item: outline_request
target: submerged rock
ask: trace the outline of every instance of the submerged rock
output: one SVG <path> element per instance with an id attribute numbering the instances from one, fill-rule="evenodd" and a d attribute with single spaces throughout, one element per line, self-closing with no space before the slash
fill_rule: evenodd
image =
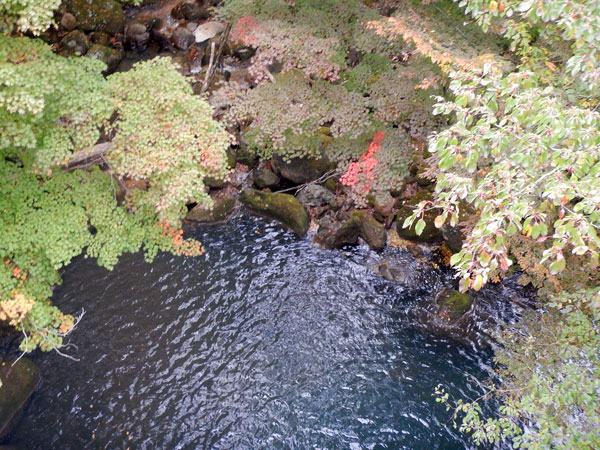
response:
<path id="1" fill-rule="evenodd" d="M 196 21 L 208 19 L 210 15 L 205 7 L 199 5 L 195 3 L 189 3 L 181 3 L 174 7 L 171 11 L 171 17 L 178 19 L 184 19 L 190 21 Z"/>
<path id="2" fill-rule="evenodd" d="M 434 220 L 438 214 L 436 210 L 430 210 L 425 212 L 424 218 L 426 225 L 422 233 L 417 236 L 415 229 L 415 224 L 409 228 L 403 228 L 403 224 L 406 218 L 414 212 L 414 207 L 422 201 L 427 200 L 433 200 L 432 194 L 426 190 L 422 190 L 404 202 L 400 208 L 396 216 L 396 220 L 397 232 L 400 237 L 421 242 L 426 242 L 442 238 L 441 231 L 435 227 Z"/>
<path id="3" fill-rule="evenodd" d="M 278 175 L 297 184 L 301 184 L 313 181 L 334 168 L 336 166 L 324 156 L 318 159 L 312 158 L 293 158 L 286 161 L 281 155 L 274 155 L 272 160 L 273 164 L 273 168 Z"/>
<path id="4" fill-rule="evenodd" d="M 294 196 L 288 194 L 263 192 L 248 188 L 243 190 L 240 197 L 242 203 L 256 213 L 265 217 L 277 220 L 293 230 L 296 234 L 302 237 L 307 233 L 309 226 L 309 217 L 305 209 Z"/>
<path id="5" fill-rule="evenodd" d="M 437 307 L 437 314 L 438 318 L 453 324 L 457 322 L 471 309 L 473 302 L 473 298 L 468 294 L 451 289 L 444 289 L 437 295 L 435 300 Z"/>
<path id="6" fill-rule="evenodd" d="M 0 440 L 4 438 L 9 432 L 13 425 L 17 422 L 21 412 L 38 385 L 40 381 L 40 375 L 38 367 L 32 361 L 27 358 L 21 358 L 12 366 L 13 361 L 6 362 L 2 362 L 0 366 L 0 379 L 2 382 L 0 389 Z"/>
<path id="7" fill-rule="evenodd" d="M 227 219 L 233 211 L 235 207 L 235 200 L 232 198 L 219 198 L 214 200 L 213 208 L 207 208 L 202 205 L 197 205 L 189 211 L 185 218 L 185 219 L 189 221 L 202 223 L 221 222 Z"/>

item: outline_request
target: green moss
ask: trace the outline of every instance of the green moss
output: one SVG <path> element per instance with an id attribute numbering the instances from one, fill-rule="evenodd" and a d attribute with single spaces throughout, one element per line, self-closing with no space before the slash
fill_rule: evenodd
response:
<path id="1" fill-rule="evenodd" d="M 426 190 L 422 190 L 402 204 L 396 216 L 397 230 L 399 236 L 406 239 L 413 240 L 421 242 L 425 242 L 442 238 L 440 230 L 435 227 L 434 222 L 435 218 L 437 215 L 437 210 L 430 210 L 425 212 L 424 218 L 426 225 L 423 231 L 420 235 L 417 235 L 414 225 L 409 228 L 403 228 L 404 220 L 414 212 L 414 207 L 422 201 L 433 201 L 432 193 Z"/>
<path id="2" fill-rule="evenodd" d="M 262 192 L 252 189 L 245 189 L 240 196 L 242 203 L 253 211 L 261 215 L 277 220 L 293 230 L 298 236 L 303 236 L 307 233 L 309 225 L 309 218 L 307 212 L 294 196 L 287 194 Z"/>

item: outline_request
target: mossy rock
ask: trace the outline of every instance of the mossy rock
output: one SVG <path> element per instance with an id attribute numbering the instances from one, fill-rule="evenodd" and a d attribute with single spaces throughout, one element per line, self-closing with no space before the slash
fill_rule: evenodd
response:
<path id="1" fill-rule="evenodd" d="M 436 296 L 437 312 L 438 317 L 451 323 L 455 323 L 461 319 L 471 308 L 473 303 L 473 299 L 469 294 L 463 293 L 453 289 L 444 289 Z"/>
<path id="2" fill-rule="evenodd" d="M 329 190 L 334 193 L 336 193 L 336 189 L 337 185 L 336 181 L 332 178 L 328 178 L 323 184 L 323 186 Z"/>
<path id="3" fill-rule="evenodd" d="M 106 72 L 111 72 L 115 70 L 121 61 L 123 57 L 124 53 L 122 49 L 117 49 L 98 44 L 93 44 L 87 52 L 86 57 L 91 57 L 96 58 L 104 62 L 107 66 Z"/>
<path id="4" fill-rule="evenodd" d="M 38 368 L 32 361 L 27 358 L 21 358 L 12 366 L 13 361 L 2 362 L 0 366 L 0 378 L 2 385 L 0 388 L 0 440 L 4 438 L 9 432 L 12 427 L 17 421 L 24 407 L 40 382 L 40 373 Z"/>
<path id="5" fill-rule="evenodd" d="M 255 213 L 280 222 L 294 231 L 297 235 L 302 237 L 306 235 L 309 227 L 309 216 L 304 208 L 293 195 L 278 193 L 271 193 L 258 191 L 254 189 L 248 188 L 241 192 L 240 199 L 242 203 Z"/>
<path id="6" fill-rule="evenodd" d="M 110 0 L 66 0 L 66 10 L 71 13 L 75 18 L 79 29 L 87 32 L 94 31 L 101 31 L 112 35 L 123 32 L 125 22 L 121 4 L 116 1 Z"/>
<path id="7" fill-rule="evenodd" d="M 221 222 L 227 220 L 235 208 L 235 200 L 232 198 L 218 198 L 220 199 L 214 199 L 213 209 L 209 209 L 202 205 L 197 205 L 189 211 L 185 218 L 187 220 L 193 222 L 204 223 Z"/>
<path id="8" fill-rule="evenodd" d="M 273 168 L 277 174 L 286 179 L 291 181 L 296 184 L 303 184 L 314 180 L 320 177 L 327 172 L 335 168 L 334 164 L 324 156 L 318 158 L 298 157 L 287 160 L 279 155 L 274 155 L 272 161 Z"/>
<path id="9" fill-rule="evenodd" d="M 334 244 L 335 247 L 340 247 L 345 244 L 357 244 L 358 237 L 362 237 L 365 241 L 372 249 L 379 250 L 385 246 L 386 240 L 385 227 L 376 220 L 366 211 L 353 211 L 349 219 L 344 222 L 335 235 Z"/>
<path id="10" fill-rule="evenodd" d="M 60 42 L 60 49 L 66 49 L 73 50 L 75 54 L 83 55 L 87 52 L 90 47 L 89 39 L 81 30 L 75 30 L 68 33 L 64 36 Z"/>
<path id="11" fill-rule="evenodd" d="M 254 172 L 254 183 L 259 189 L 269 188 L 273 189 L 279 186 L 281 180 L 275 173 L 270 170 L 265 169 L 261 169 Z"/>
<path id="12" fill-rule="evenodd" d="M 452 226 L 447 222 L 440 230 L 448 248 L 454 253 L 459 252 L 462 248 L 462 244 L 466 237 L 461 228 L 456 226 Z M 465 222 L 478 214 L 471 206 L 464 202 L 460 202 L 459 207 L 459 214 L 458 223 Z"/>
<path id="13" fill-rule="evenodd" d="M 204 184 L 209 187 L 214 189 L 218 189 L 222 188 L 227 185 L 228 181 L 224 178 L 220 178 L 209 176 L 208 176 L 204 178 Z"/>
<path id="14" fill-rule="evenodd" d="M 426 190 L 422 190 L 404 202 L 400 208 L 396 216 L 396 223 L 398 235 L 402 238 L 421 242 L 426 242 L 441 239 L 442 237 L 441 231 L 434 226 L 434 221 L 438 214 L 438 210 L 433 209 L 425 212 L 424 219 L 426 224 L 423 232 L 419 235 L 416 234 L 415 227 L 416 222 L 409 228 L 403 228 L 404 220 L 414 212 L 414 208 L 422 201 L 433 200 L 432 193 Z"/>

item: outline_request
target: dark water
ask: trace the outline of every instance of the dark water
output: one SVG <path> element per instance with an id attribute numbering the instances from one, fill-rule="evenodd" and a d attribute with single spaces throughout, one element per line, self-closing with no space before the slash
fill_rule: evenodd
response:
<path id="1" fill-rule="evenodd" d="M 428 449 L 470 448 L 472 444 L 450 427 L 446 410 L 435 402 L 431 392 L 441 382 L 454 395 L 472 399 L 480 394 L 477 380 L 486 379 L 490 355 L 414 329 L 409 314 L 419 296 L 429 294 L 435 286 L 424 282 L 421 291 L 411 292 L 376 275 L 363 264 L 368 251 L 361 249 L 350 252 L 323 251 L 260 219 L 243 218 L 226 225 L 197 231 L 208 252 L 200 258 L 185 258 L 162 254 L 150 265 L 139 255 L 125 255 L 112 273 L 97 267 L 92 260 L 79 259 L 66 270 L 62 287 L 57 288 L 53 300 L 64 311 L 75 313 L 85 308 L 86 314 L 70 340 L 78 346 L 67 351 L 81 361 L 75 362 L 53 353 L 33 355 L 46 376 L 10 442 L 26 448 L 179 448 L 256 449 L 265 448 L 364 449 L 387 448 Z"/>

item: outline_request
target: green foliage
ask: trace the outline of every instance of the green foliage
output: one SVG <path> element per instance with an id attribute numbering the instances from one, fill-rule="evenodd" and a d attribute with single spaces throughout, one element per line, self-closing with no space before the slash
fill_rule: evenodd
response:
<path id="1" fill-rule="evenodd" d="M 53 14 L 60 4 L 61 0 L 2 0 L 0 3 L 0 33 L 7 31 L 11 31 L 14 24 L 19 31 L 25 32 L 28 31 L 37 34 L 47 29 L 53 20 Z"/>
<path id="2" fill-rule="evenodd" d="M 149 260 L 160 250 L 172 249 L 171 241 L 156 224 L 153 210 L 140 210 L 130 213 L 118 206 L 114 196 L 114 180 L 99 170 L 65 172 L 60 170 L 49 177 L 38 176 L 15 163 L 0 161 L 0 208 L 3 212 L 0 222 L 0 305 L 0 318 L 9 321 L 23 331 L 27 337 L 21 344 L 21 350 L 30 351 L 39 346 L 43 351 L 61 346 L 63 337 L 73 323 L 72 317 L 64 315 L 45 300 L 51 295 L 51 286 L 60 282 L 59 270 L 85 250 L 86 255 L 97 259 L 99 264 L 110 269 L 117 261 L 118 256 L 125 252 L 134 252 L 144 247 Z"/>
<path id="3" fill-rule="evenodd" d="M 161 220 L 174 223 L 184 214 L 185 204 L 191 202 L 211 204 L 210 197 L 205 193 L 203 181 L 205 177 L 222 178 L 226 175 L 226 150 L 229 145 L 230 139 L 223 126 L 212 119 L 212 109 L 207 102 L 192 94 L 191 86 L 167 58 L 157 58 L 151 61 L 139 63 L 130 71 L 109 76 L 108 89 L 115 103 L 116 118 L 109 126 L 110 133 L 114 135 L 107 159 L 113 170 L 120 176 L 149 181 L 150 187 L 147 192 L 138 192 L 131 199 L 134 206 L 145 205 L 156 209 Z"/>
<path id="4" fill-rule="evenodd" d="M 186 201 L 211 202 L 204 192 L 203 177 L 224 176 L 228 136 L 221 125 L 212 120 L 212 111 L 206 102 L 192 95 L 191 87 L 167 60 L 161 59 L 137 65 L 132 71 L 104 79 L 101 73 L 105 66 L 95 59 L 61 58 L 53 54 L 50 47 L 38 40 L 0 36 L 0 132 L 0 319 L 22 331 L 25 337 L 21 345 L 23 351 L 58 349 L 74 324 L 73 316 L 63 314 L 48 302 L 53 285 L 60 283 L 59 270 L 81 253 L 96 258 L 100 265 L 111 269 L 121 254 L 143 249 L 150 260 L 159 250 L 185 254 L 198 254 L 201 250 L 200 243 L 184 241 L 176 225 Z M 101 136 L 101 130 L 112 139 L 112 145 L 101 158 L 107 172 L 96 168 L 68 171 L 65 166 L 72 158 L 88 154 Z M 118 205 L 115 196 L 124 177 L 150 182 L 149 190 L 131 189 L 128 194 L 128 209 Z"/>
<path id="5" fill-rule="evenodd" d="M 502 346 L 497 349 L 495 359 L 502 369 L 498 371 L 503 383 L 491 387 L 486 396 L 496 395 L 503 400 L 498 417 L 483 418 L 479 402 L 464 402 L 460 400 L 453 404 L 449 401 L 449 394 L 439 387 L 436 392 L 439 400 L 454 410 L 453 417 L 460 420 L 460 430 L 471 433 L 477 444 L 492 443 L 511 437 L 515 448 L 536 449 L 574 449 L 591 450 L 600 447 L 599 427 L 600 393 L 600 290 L 597 288 L 563 295 L 554 300 L 553 306 L 561 308 L 543 313 L 531 313 L 518 324 L 516 330 L 510 330 L 498 336 Z"/>
<path id="6" fill-rule="evenodd" d="M 45 171 L 69 159 L 74 152 L 80 151 L 94 144 L 100 136 L 99 124 L 110 117 L 112 106 L 101 71 L 106 67 L 100 61 L 90 58 L 61 58 L 55 55 L 48 45 L 39 40 L 27 38 L 16 38 L 0 35 L 0 71 L 4 83 L 0 91 L 0 150 L 3 155 L 18 157 L 21 162 L 31 169 Z"/>

